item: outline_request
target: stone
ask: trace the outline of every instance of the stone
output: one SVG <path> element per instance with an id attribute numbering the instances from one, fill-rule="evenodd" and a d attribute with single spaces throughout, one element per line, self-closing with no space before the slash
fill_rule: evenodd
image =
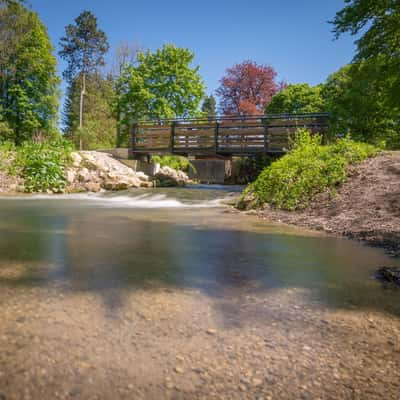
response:
<path id="1" fill-rule="evenodd" d="M 82 161 L 82 157 L 77 152 L 73 152 L 72 154 L 71 152 L 72 165 L 73 167 L 78 168 L 80 165 Z"/>
<path id="2" fill-rule="evenodd" d="M 68 184 L 72 184 L 75 181 L 76 177 L 76 173 L 75 171 L 71 169 L 67 169 L 66 172 L 66 180 Z"/>
<path id="3" fill-rule="evenodd" d="M 214 329 L 209 329 L 205 332 L 210 335 L 215 335 L 216 334 L 216 330 Z"/>
<path id="4" fill-rule="evenodd" d="M 101 187 L 99 183 L 95 182 L 88 182 L 85 184 L 85 188 L 87 191 L 94 192 L 99 192 L 101 189 Z"/>
<path id="5" fill-rule="evenodd" d="M 78 180 L 81 182 L 89 182 L 91 179 L 91 174 L 90 174 L 88 169 L 86 168 L 82 168 L 78 173 Z"/>
<path id="6" fill-rule="evenodd" d="M 188 176 L 184 172 L 175 170 L 169 167 L 165 166 L 161 168 L 155 175 L 155 179 L 159 182 L 159 185 L 167 187 L 172 186 L 184 186 L 189 180 Z"/>
<path id="7" fill-rule="evenodd" d="M 182 368 L 178 366 L 177 365 L 174 369 L 175 372 L 180 374 L 184 372 L 183 368 Z"/>

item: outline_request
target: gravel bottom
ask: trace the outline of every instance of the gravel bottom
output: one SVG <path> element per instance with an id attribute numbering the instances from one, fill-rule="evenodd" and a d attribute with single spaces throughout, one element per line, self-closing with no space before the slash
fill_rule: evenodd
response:
<path id="1" fill-rule="evenodd" d="M 150 286 L 132 291 L 83 292 L 73 291 L 60 287 L 2 287 L 0 294 L 0 400 L 23 399 L 329 399 L 400 399 L 400 320 L 397 316 L 373 310 L 356 308 L 350 304 L 344 308 L 334 308 L 315 300 L 311 292 L 302 288 L 265 290 L 254 293 L 232 288 L 214 296 L 193 289 L 159 288 Z"/>

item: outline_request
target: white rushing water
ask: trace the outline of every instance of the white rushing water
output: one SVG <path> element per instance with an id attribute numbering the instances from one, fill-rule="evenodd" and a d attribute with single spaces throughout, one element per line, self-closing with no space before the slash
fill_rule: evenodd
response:
<path id="1" fill-rule="evenodd" d="M 144 208 L 148 209 L 153 208 L 194 208 L 219 207 L 223 205 L 222 198 L 203 200 L 182 199 L 163 193 L 159 193 L 155 194 L 151 193 L 135 194 L 131 192 L 124 192 L 120 194 L 112 193 L 89 193 L 67 194 L 41 194 L 25 196 L 6 196 L 4 200 L 30 201 L 53 200 L 76 201 L 89 203 L 95 206 L 115 208 Z"/>

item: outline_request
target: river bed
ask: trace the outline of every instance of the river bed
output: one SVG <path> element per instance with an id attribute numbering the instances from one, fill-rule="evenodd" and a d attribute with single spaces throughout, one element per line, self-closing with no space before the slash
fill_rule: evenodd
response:
<path id="1" fill-rule="evenodd" d="M 223 399 L 399 399 L 400 388 L 400 291 L 384 287 L 372 277 L 375 269 L 382 265 L 400 266 L 400 261 L 386 256 L 381 250 L 370 248 L 353 241 L 264 221 L 256 217 L 231 212 L 222 200 L 240 188 L 198 188 L 143 190 L 90 195 L 8 197 L 0 199 L 0 399 Z"/>

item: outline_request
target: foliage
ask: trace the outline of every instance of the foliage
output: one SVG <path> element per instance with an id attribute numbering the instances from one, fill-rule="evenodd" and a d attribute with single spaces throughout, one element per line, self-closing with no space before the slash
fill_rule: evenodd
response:
<path id="1" fill-rule="evenodd" d="M 212 118 L 216 116 L 217 115 L 216 110 L 216 101 L 213 95 L 209 95 L 211 96 L 205 96 L 201 108 L 201 110 L 205 117 Z"/>
<path id="2" fill-rule="evenodd" d="M 159 163 L 161 167 L 167 166 L 173 169 L 187 172 L 191 170 L 195 171 L 195 168 L 190 162 L 187 158 L 180 156 L 162 156 L 154 155 L 151 160 L 155 163 Z"/>
<path id="3" fill-rule="evenodd" d="M 234 158 L 232 162 L 232 175 L 229 181 L 235 184 L 247 184 L 254 181 L 262 171 L 265 168 L 270 165 L 273 160 L 270 156 L 258 155 L 254 157 L 242 157 Z"/>
<path id="4" fill-rule="evenodd" d="M 321 94 L 322 85 L 314 86 L 314 87 L 305 83 L 303 84 L 295 84 L 289 85 L 281 91 L 273 96 L 271 103 L 266 108 L 266 113 L 274 114 L 287 113 L 299 114 L 304 113 L 312 113 L 325 112 L 326 110 L 323 98 Z"/>
<path id="5" fill-rule="evenodd" d="M 8 6 L 0 8 L 0 101 L 3 111 L 4 118 L 13 133 L 12 138 L 17 144 L 34 137 L 53 136 L 56 130 L 59 92 L 59 80 L 56 75 L 56 60 L 53 54 L 53 49 L 46 29 L 36 13 L 28 10 L 16 2 L 9 2 Z"/>
<path id="6" fill-rule="evenodd" d="M 322 90 L 327 109 L 330 113 L 331 130 L 337 135 L 344 135 L 350 132 L 354 139 L 377 144 L 391 148 L 400 148 L 400 110 L 387 103 L 387 87 L 382 81 L 370 78 L 379 73 L 380 67 L 375 62 L 361 62 L 345 66 L 329 77 Z"/>
<path id="7" fill-rule="evenodd" d="M 97 22 L 97 18 L 89 11 L 83 11 L 75 20 L 75 24 L 68 25 L 65 29 L 65 36 L 60 39 L 60 45 L 62 49 L 58 54 L 67 61 L 68 65 L 63 75 L 70 82 L 78 75 L 85 73 L 97 72 L 99 67 L 104 66 L 104 56 L 107 52 L 109 48 L 108 40 L 104 32 L 98 29 Z"/>
<path id="8" fill-rule="evenodd" d="M 343 33 L 349 32 L 353 35 L 357 35 L 361 33 L 361 37 L 356 41 L 357 47 L 356 62 L 361 62 L 366 61 L 370 64 L 374 64 L 380 70 L 375 74 L 368 77 L 368 80 L 375 81 L 377 86 L 386 88 L 385 93 L 386 101 L 393 107 L 400 109 L 400 77 L 399 73 L 400 67 L 400 2 L 395 0 L 346 0 L 346 6 L 338 12 L 332 22 L 334 25 L 334 32 L 338 38 Z"/>
<path id="9" fill-rule="evenodd" d="M 250 115 L 263 114 L 266 107 L 270 102 L 272 98 L 286 84 L 280 83 L 280 84 L 275 81 L 277 74 L 275 70 L 270 66 L 266 65 L 260 65 L 252 61 L 247 60 L 226 70 L 226 74 L 220 81 L 221 84 L 216 93 L 220 98 L 220 108 L 222 113 L 226 115 Z"/>
<path id="10" fill-rule="evenodd" d="M 127 128 L 133 120 L 142 119 L 155 119 L 185 117 L 192 117 L 197 115 L 200 102 L 204 94 L 204 85 L 199 74 L 199 67 L 191 67 L 195 55 L 187 49 L 175 47 L 174 45 L 165 45 L 154 52 L 148 51 L 139 53 L 137 57 L 137 65 L 129 65 L 125 67 L 116 85 L 117 98 L 115 106 L 123 116 L 120 123 Z"/>
<path id="11" fill-rule="evenodd" d="M 336 186 L 345 181 L 346 177 L 346 168 L 348 164 L 358 162 L 377 153 L 377 149 L 371 145 L 353 141 L 348 138 L 343 138 L 330 145 L 322 145 L 322 138 L 318 135 L 312 135 L 306 130 L 299 130 L 296 135 L 293 148 L 290 152 L 264 169 L 255 182 L 246 188 L 246 193 L 254 193 L 258 206 L 267 203 L 282 209 L 293 210 L 306 207 L 309 201 L 317 194 L 328 190 L 333 191 Z"/>
<path id="12" fill-rule="evenodd" d="M 66 184 L 64 170 L 69 160 L 72 149 L 71 143 L 62 139 L 46 142 L 25 142 L 20 146 L 16 148 L 15 167 L 16 171 L 24 180 L 25 192 L 43 192 L 48 190 L 55 191 L 62 191 Z"/>
<path id="13" fill-rule="evenodd" d="M 64 108 L 63 118 L 65 134 L 79 147 L 80 140 L 82 140 L 82 147 L 89 150 L 103 148 L 111 148 L 115 147 L 115 120 L 112 107 L 112 101 L 114 97 L 113 84 L 111 78 L 104 79 L 99 73 L 92 73 L 87 76 L 86 85 L 85 106 L 83 112 L 83 119 L 85 123 L 83 127 L 79 129 L 80 90 L 80 81 L 79 77 L 75 78 L 70 84 L 68 88 Z"/>
<path id="14" fill-rule="evenodd" d="M 79 97 L 79 121 L 78 126 L 81 131 L 83 126 L 84 97 L 86 94 L 86 80 L 90 74 L 95 75 L 100 67 L 105 65 L 104 56 L 110 47 L 106 35 L 102 30 L 98 29 L 97 23 L 97 19 L 90 11 L 83 11 L 75 20 L 75 24 L 68 25 L 65 29 L 66 35 L 60 39 L 60 44 L 62 49 L 58 54 L 69 63 L 63 74 L 69 83 L 69 92 L 72 94 L 76 89 L 76 82 L 78 78 L 81 85 Z M 83 149 L 83 142 L 79 139 L 79 148 Z M 70 106 L 67 102 L 66 107 Z M 70 112 L 67 108 L 66 112 Z"/>

